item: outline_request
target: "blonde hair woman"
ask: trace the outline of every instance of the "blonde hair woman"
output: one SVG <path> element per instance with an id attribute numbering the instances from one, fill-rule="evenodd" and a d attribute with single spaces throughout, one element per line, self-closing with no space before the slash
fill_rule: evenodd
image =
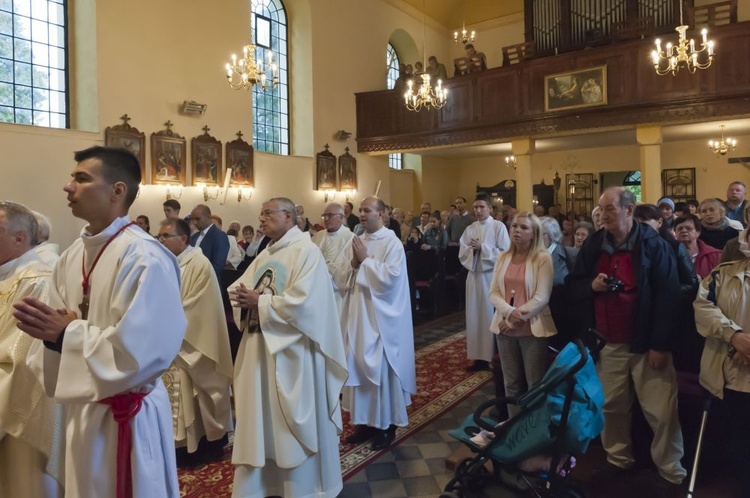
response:
<path id="1" fill-rule="evenodd" d="M 542 227 L 538 217 L 528 212 L 520 212 L 513 219 L 510 230 L 511 245 L 509 249 L 498 257 L 490 290 L 490 300 L 496 309 L 490 329 L 496 336 L 507 397 L 517 398 L 540 381 L 545 371 L 546 363 L 547 338 L 557 333 L 548 305 L 553 285 L 553 262 L 542 241 Z M 518 406 L 508 405 L 508 411 L 511 417 L 519 412 Z"/>

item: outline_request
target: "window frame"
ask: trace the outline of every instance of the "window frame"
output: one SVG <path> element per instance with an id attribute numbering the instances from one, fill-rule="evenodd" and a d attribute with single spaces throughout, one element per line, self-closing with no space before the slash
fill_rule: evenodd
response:
<path id="1" fill-rule="evenodd" d="M 291 155 L 291 111 L 289 85 L 289 31 L 287 11 L 282 0 L 251 0 L 251 40 L 256 46 L 256 61 L 262 61 L 267 68 L 267 51 L 271 50 L 278 68 L 279 84 L 274 88 L 262 89 L 259 84 L 252 87 L 253 116 L 253 147 L 257 151 L 281 155 Z M 257 19 L 270 22 L 270 48 L 257 44 Z"/>
<path id="2" fill-rule="evenodd" d="M 3 103 L 0 107 L 12 111 L 12 120 L 0 119 L 0 123 L 16 124 L 54 129 L 70 129 L 71 118 L 70 113 L 70 69 L 69 18 L 68 0 L 46 0 L 46 20 L 34 16 L 32 0 L 28 0 L 28 15 L 18 12 L 14 1 L 7 2 L 7 6 L 0 5 L 0 14 L 7 14 L 11 22 L 11 33 L 5 33 L 0 36 L 7 37 L 10 43 L 11 58 L 0 57 L 2 61 L 9 63 L 10 71 L 10 81 L 1 81 L 0 84 L 10 86 L 12 105 Z M 16 17 L 27 19 L 29 28 L 28 39 L 16 33 Z M 21 60 L 17 54 L 19 50 L 17 40 L 28 42 L 30 52 L 29 61 Z M 34 49 L 41 45 L 46 52 L 46 64 L 41 64 L 34 61 Z M 18 87 L 29 89 L 29 106 L 19 105 Z M 19 83 L 19 65 L 29 65 L 29 83 Z M 62 32 L 61 46 L 51 41 L 51 26 L 61 28 Z M 61 23 L 49 20 L 51 7 L 60 6 L 62 13 Z M 35 100 L 36 92 L 47 92 L 46 109 L 37 107 Z M 46 75 L 46 88 L 34 81 L 37 76 L 36 68 L 44 68 Z M 63 111 L 53 110 L 52 99 L 55 94 L 62 94 L 61 101 L 65 107 Z M 61 67 L 53 65 L 50 60 L 52 50 L 62 51 Z M 62 86 L 53 87 L 50 81 L 54 71 L 62 73 Z M 35 25 L 43 24 L 45 37 L 34 37 Z M 29 121 L 19 118 L 19 111 L 28 111 Z M 48 123 L 44 124 L 37 121 L 37 114 L 41 115 L 39 119 Z M 55 120 L 61 118 L 63 123 L 54 123 Z"/>

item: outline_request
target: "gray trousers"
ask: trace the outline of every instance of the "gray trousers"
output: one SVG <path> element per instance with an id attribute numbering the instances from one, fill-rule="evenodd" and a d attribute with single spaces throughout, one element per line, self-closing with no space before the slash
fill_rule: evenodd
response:
<path id="1" fill-rule="evenodd" d="M 547 346 L 547 338 L 540 338 L 532 336 L 524 337 L 509 337 L 498 333 L 496 337 L 504 380 L 505 392 L 506 396 L 516 398 L 522 395 L 541 380 L 546 370 Z M 521 412 L 518 406 L 509 404 L 507 408 L 510 418 Z"/>

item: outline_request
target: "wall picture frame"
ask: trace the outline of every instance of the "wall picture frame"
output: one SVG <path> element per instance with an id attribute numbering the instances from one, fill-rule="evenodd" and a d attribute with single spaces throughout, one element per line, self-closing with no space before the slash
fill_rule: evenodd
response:
<path id="1" fill-rule="evenodd" d="M 237 134 L 238 138 L 226 144 L 226 168 L 232 170 L 230 180 L 230 184 L 234 186 L 238 186 L 255 188 L 254 179 L 254 149 L 251 144 L 242 139 L 243 133 L 239 130 Z"/>
<path id="2" fill-rule="evenodd" d="M 316 182 L 316 190 L 338 190 L 337 165 L 336 157 L 329 151 L 329 145 L 326 144 L 323 151 L 316 154 L 316 172 L 315 176 Z"/>
<path id="3" fill-rule="evenodd" d="M 662 196 L 671 198 L 675 202 L 684 202 L 692 199 L 696 199 L 696 168 L 671 168 L 662 170 Z"/>
<path id="4" fill-rule="evenodd" d="M 607 65 L 596 66 L 596 67 L 545 76 L 545 111 L 555 111 L 607 105 Z"/>
<path id="5" fill-rule="evenodd" d="M 338 158 L 338 170 L 340 191 L 357 191 L 357 165 L 356 158 L 350 154 L 350 150 L 347 146 L 345 149 L 345 153 Z"/>
<path id="6" fill-rule="evenodd" d="M 186 139 L 180 135 L 170 130 L 173 125 L 170 120 L 165 123 L 165 129 L 151 134 L 151 157 L 152 183 L 157 184 L 174 184 L 185 185 L 186 181 Z"/>
<path id="7" fill-rule="evenodd" d="M 124 122 L 121 124 L 105 128 L 105 146 L 110 147 L 117 147 L 126 149 L 133 153 L 137 158 L 141 169 L 141 180 L 143 184 L 147 183 L 146 172 L 145 167 L 146 163 L 145 159 L 146 155 L 146 140 L 145 133 L 141 132 L 136 128 L 127 123 L 132 119 L 126 114 L 120 117 Z"/>
<path id="8" fill-rule="evenodd" d="M 207 125 L 203 127 L 204 134 L 198 136 L 191 139 L 191 177 L 192 185 L 204 184 L 208 186 L 218 186 L 223 180 L 222 143 L 208 133 L 210 129 Z"/>

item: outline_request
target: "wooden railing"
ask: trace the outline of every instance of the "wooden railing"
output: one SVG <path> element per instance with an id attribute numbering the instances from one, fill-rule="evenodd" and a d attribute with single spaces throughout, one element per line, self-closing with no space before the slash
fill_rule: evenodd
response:
<path id="1" fill-rule="evenodd" d="M 675 76 L 657 76 L 650 62 L 650 54 L 654 47 L 653 39 L 638 40 L 543 58 L 450 79 L 444 83 L 449 92 L 448 103 L 440 110 L 410 112 L 405 109 L 402 95 L 396 91 L 379 91 L 356 94 L 358 152 L 387 152 L 472 143 L 506 141 L 514 137 L 546 135 L 557 132 L 653 123 L 699 122 L 723 116 L 750 115 L 750 21 L 711 28 L 709 36 L 716 41 L 717 55 L 712 67 L 692 74 L 682 71 Z M 546 76 L 606 66 L 606 105 L 545 111 Z M 676 35 L 662 38 L 662 42 L 675 41 Z M 690 37 L 701 38 L 699 33 L 688 33 Z"/>

